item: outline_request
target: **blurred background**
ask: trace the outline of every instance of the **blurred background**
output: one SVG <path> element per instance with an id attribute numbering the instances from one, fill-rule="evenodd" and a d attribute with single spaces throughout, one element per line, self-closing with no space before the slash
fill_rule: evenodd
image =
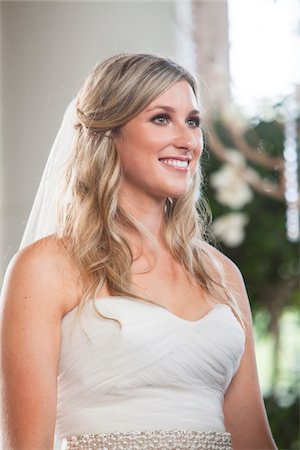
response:
<path id="1" fill-rule="evenodd" d="M 218 247 L 240 267 L 247 287 L 253 313 L 258 367 L 261 387 L 273 435 L 280 450 L 299 449 L 299 378 L 300 360 L 299 305 L 299 202 L 298 169 L 300 98 L 300 47 L 299 26 L 300 6 L 298 0 L 148 1 L 135 2 L 7 1 L 0 3 L 1 36 L 1 69 L 0 226 L 0 240 L 1 284 L 8 263 L 18 248 L 47 157 L 66 107 L 76 94 L 86 76 L 97 62 L 115 53 L 124 52 L 157 53 L 177 60 L 197 75 L 201 83 L 206 143 L 206 150 L 202 160 L 205 176 L 204 195 L 208 198 L 213 214 L 212 228 Z"/>

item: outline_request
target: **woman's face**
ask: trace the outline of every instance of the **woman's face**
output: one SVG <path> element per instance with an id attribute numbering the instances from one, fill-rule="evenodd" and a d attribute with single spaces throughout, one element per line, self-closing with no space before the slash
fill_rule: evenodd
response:
<path id="1" fill-rule="evenodd" d="M 191 86 L 185 81 L 178 81 L 151 103 L 140 113 L 121 128 L 119 134 L 113 138 L 119 154 L 124 172 L 124 185 L 120 188 L 135 194 L 142 192 L 148 196 L 158 199 L 164 199 L 168 197 L 179 197 L 186 193 L 190 185 L 203 149 L 203 136 L 199 124 L 200 120 L 197 102 Z"/>

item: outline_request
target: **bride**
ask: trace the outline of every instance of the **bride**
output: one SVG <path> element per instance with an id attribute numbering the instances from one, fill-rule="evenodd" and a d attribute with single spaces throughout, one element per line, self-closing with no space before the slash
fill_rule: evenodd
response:
<path id="1" fill-rule="evenodd" d="M 203 151 L 202 114 L 196 81 L 185 69 L 169 59 L 147 54 L 120 54 L 109 58 L 96 66 L 67 110 L 60 130 L 49 157 L 20 248 L 9 264 L 1 294 L 2 406 L 3 450 L 51 450 L 57 438 L 62 449 L 163 449 L 168 450 L 187 449 L 275 449 L 259 387 L 255 358 L 251 311 L 242 277 L 236 265 L 208 243 L 205 204 L 201 194 L 201 155 Z"/>

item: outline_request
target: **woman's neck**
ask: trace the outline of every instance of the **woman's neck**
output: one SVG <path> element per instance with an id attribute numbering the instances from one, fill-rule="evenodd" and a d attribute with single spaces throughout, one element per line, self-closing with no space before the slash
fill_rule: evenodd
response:
<path id="1" fill-rule="evenodd" d="M 119 195 L 119 204 L 121 208 L 132 216 L 137 220 L 151 233 L 158 243 L 162 241 L 162 237 L 161 233 L 164 217 L 165 199 L 155 200 L 157 199 L 146 197 L 148 196 L 136 193 L 134 196 L 122 191 Z"/>

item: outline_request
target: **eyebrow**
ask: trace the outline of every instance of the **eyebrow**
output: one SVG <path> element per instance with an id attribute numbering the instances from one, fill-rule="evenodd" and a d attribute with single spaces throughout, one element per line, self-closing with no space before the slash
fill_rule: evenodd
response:
<path id="1" fill-rule="evenodd" d="M 147 111 L 151 111 L 157 109 L 163 109 L 170 112 L 174 112 L 175 111 L 174 108 L 171 107 L 166 105 L 155 105 L 155 106 L 151 108 L 146 110 Z M 200 114 L 200 111 L 196 109 L 193 110 L 188 113 L 189 114 Z"/>

